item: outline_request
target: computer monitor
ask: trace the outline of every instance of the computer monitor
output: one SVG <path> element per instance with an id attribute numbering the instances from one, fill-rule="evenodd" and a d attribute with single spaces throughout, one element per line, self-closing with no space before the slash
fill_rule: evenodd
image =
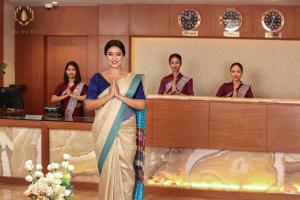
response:
<path id="1" fill-rule="evenodd" d="M 23 101 L 22 92 L 21 88 L 17 87 L 0 87 L 0 108 L 2 108 L 4 112 L 3 114 L 6 115 L 6 112 L 7 108 L 12 108 L 23 109 L 24 107 Z"/>

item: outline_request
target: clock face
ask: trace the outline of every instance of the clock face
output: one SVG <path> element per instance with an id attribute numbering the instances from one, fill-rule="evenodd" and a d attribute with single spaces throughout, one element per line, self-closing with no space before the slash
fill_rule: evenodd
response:
<path id="1" fill-rule="evenodd" d="M 224 30 L 229 32 L 233 32 L 237 30 L 241 27 L 242 23 L 242 16 L 240 12 L 237 9 L 233 8 L 227 8 L 223 13 L 222 15 L 221 13 L 220 19 L 219 21 L 221 26 Z"/>
<path id="2" fill-rule="evenodd" d="M 186 30 L 194 30 L 199 27 L 201 20 L 201 18 L 199 12 L 193 9 L 188 9 L 190 10 L 184 10 L 180 13 L 178 17 L 178 21 L 182 28 Z"/>
<path id="3" fill-rule="evenodd" d="M 284 17 L 282 13 L 279 10 L 275 9 L 268 9 L 263 15 L 261 19 L 261 22 L 263 27 L 266 31 L 273 32 L 277 32 L 283 28 L 284 22 Z"/>

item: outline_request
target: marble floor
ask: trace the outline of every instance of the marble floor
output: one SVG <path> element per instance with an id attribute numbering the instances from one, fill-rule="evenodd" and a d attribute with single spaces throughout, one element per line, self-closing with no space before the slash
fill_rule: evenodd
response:
<path id="1" fill-rule="evenodd" d="M 9 185 L 1 184 L 0 182 L 0 200 L 29 200 L 23 194 L 26 188 L 26 186 L 14 185 Z M 74 200 L 83 200 L 81 199 L 90 200 L 97 200 L 97 192 L 93 191 L 82 190 L 82 191 L 75 190 L 75 194 L 76 194 L 73 199 Z M 151 194 L 146 194 L 145 196 L 145 200 L 175 200 L 173 199 L 180 200 L 222 200 L 220 199 L 213 199 L 195 198 L 179 198 L 173 197 L 163 198 L 159 196 L 155 196 Z"/>

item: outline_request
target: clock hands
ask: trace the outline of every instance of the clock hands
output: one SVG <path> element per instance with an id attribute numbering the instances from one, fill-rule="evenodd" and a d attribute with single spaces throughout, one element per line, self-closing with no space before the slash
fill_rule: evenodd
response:
<path id="1" fill-rule="evenodd" d="M 272 27 L 275 17 L 275 15 L 273 15 L 272 20 L 270 26 Z"/>
<path id="2" fill-rule="evenodd" d="M 188 20 L 190 20 L 192 15 L 189 11 L 189 15 Z"/>

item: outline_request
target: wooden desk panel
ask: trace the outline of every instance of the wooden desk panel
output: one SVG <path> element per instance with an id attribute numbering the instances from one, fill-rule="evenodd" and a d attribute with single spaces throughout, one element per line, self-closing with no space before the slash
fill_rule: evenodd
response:
<path id="1" fill-rule="evenodd" d="M 169 100 L 153 100 L 153 146 L 168 147 L 174 147 L 197 148 L 208 148 L 208 126 L 209 106 L 209 102 L 197 101 Z"/>
<path id="2" fill-rule="evenodd" d="M 218 103 L 210 103 L 210 117 L 209 148 L 216 149 L 244 150 L 255 151 L 266 151 L 266 125 L 267 109 L 267 105 L 254 104 L 248 103 L 229 103 L 222 102 Z"/>
<path id="3" fill-rule="evenodd" d="M 268 133 L 267 150 L 277 152 L 300 152 L 300 105 L 268 105 Z"/>

